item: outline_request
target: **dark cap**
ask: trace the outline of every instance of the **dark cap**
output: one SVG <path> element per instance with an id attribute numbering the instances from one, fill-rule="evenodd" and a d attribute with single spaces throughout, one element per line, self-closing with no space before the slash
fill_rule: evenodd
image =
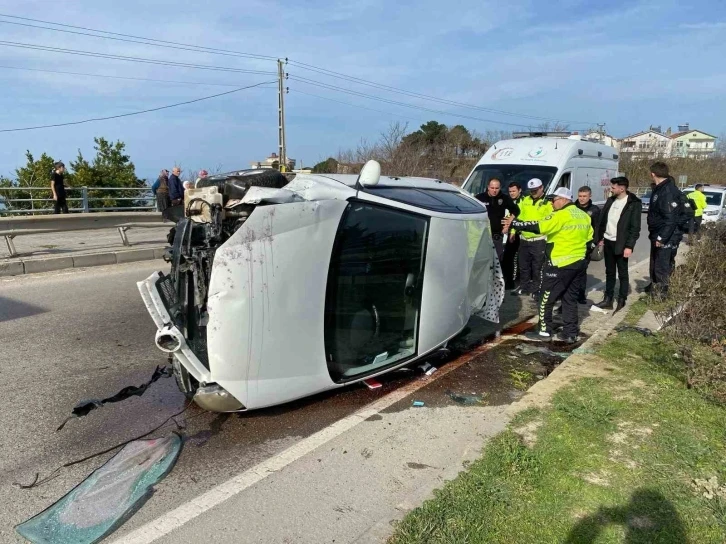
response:
<path id="1" fill-rule="evenodd" d="M 65 167 L 64 163 L 62 161 L 58 161 L 54 163 L 54 169 L 57 169 L 61 167 Z"/>

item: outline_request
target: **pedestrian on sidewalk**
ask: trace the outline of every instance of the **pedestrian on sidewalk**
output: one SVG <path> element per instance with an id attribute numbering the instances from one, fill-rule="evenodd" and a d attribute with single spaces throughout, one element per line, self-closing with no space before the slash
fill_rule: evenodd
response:
<path id="1" fill-rule="evenodd" d="M 182 204 L 184 197 L 184 188 L 179 176 L 182 170 L 178 167 L 174 167 L 168 181 L 169 191 L 172 206 Z"/>
<path id="2" fill-rule="evenodd" d="M 542 269 L 545 258 L 546 244 L 546 236 L 542 233 L 536 233 L 529 231 L 523 231 L 520 235 L 519 262 L 520 286 L 513 294 L 522 295 L 531 295 L 536 300 L 539 296 Z M 552 204 L 544 199 L 544 188 L 541 180 L 537 178 L 529 179 L 527 184 L 530 194 L 524 197 L 518 205 L 520 213 L 517 217 L 518 222 L 537 222 L 552 214 L 553 210 Z"/>
<path id="3" fill-rule="evenodd" d="M 572 203 L 572 192 L 567 187 L 560 187 L 555 191 L 552 206 L 554 211 L 542 219 L 527 221 L 509 218 L 505 219 L 505 224 L 522 232 L 547 236 L 547 261 L 543 272 L 542 291 L 539 301 L 539 322 L 536 331 L 532 331 L 524 335 L 531 340 L 544 341 L 555 340 L 569 344 L 577 342 L 579 334 L 579 325 L 577 299 L 581 277 L 586 274 L 587 265 L 586 256 L 593 239 L 593 231 L 590 217 Z M 556 336 L 554 335 L 553 308 L 555 301 L 562 298 L 563 330 Z"/>
<path id="4" fill-rule="evenodd" d="M 501 263 L 503 259 L 504 245 L 503 237 L 507 234 L 503 232 L 503 227 L 502 222 L 507 212 L 515 216 L 519 215 L 519 209 L 509 196 L 501 191 L 501 181 L 496 178 L 491 178 L 488 183 L 487 192 L 479 194 L 475 197 L 485 205 L 489 217 L 491 228 L 491 234 L 498 259 Z"/>
<path id="5" fill-rule="evenodd" d="M 696 234 L 699 232 L 702 221 L 703 212 L 707 205 L 707 199 L 703 192 L 703 184 L 696 184 L 694 191 L 690 192 L 687 196 L 692 202 L 692 207 L 694 211 L 694 220 L 691 228 L 689 234 Z M 690 242 L 690 235 L 689 237 L 689 244 Z"/>
<path id="6" fill-rule="evenodd" d="M 52 197 L 54 202 L 54 214 L 59 214 L 61 213 L 68 214 L 69 212 L 67 201 L 66 189 L 64 183 L 65 166 L 63 162 L 59 161 L 54 163 L 54 167 L 52 172 L 50 185 L 52 193 Z"/>
<path id="7" fill-rule="evenodd" d="M 670 176 L 667 164 L 660 162 L 654 162 L 650 168 L 650 175 L 655 186 L 652 192 L 647 221 L 651 245 L 650 256 L 650 272 L 651 284 L 644 288 L 646 292 L 659 297 L 667 296 L 670 277 L 674 267 L 675 255 L 692 211 L 689 201 L 676 186 L 674 179 Z"/>
<path id="8" fill-rule="evenodd" d="M 591 219 L 591 226 L 596 233 L 600 222 L 601 208 L 593 203 L 591 198 L 592 194 L 590 186 L 582 186 L 578 191 L 578 197 L 575 206 L 586 213 Z M 587 304 L 586 291 L 587 276 L 586 274 L 581 277 L 581 284 L 578 293 L 578 304 Z M 589 252 L 586 258 L 589 267 Z"/>
<path id="9" fill-rule="evenodd" d="M 628 261 L 640 235 L 642 206 L 641 200 L 634 194 L 628 191 L 629 181 L 626 176 L 611 178 L 611 196 L 604 206 L 600 223 L 595 238 L 599 246 L 603 246 L 606 272 L 606 283 L 604 299 L 596 306 L 602 309 L 612 310 L 615 292 L 616 272 L 620 283 L 617 304 L 613 313 L 620 311 L 624 307 L 629 291 L 629 280 Z"/>
<path id="10" fill-rule="evenodd" d="M 512 290 L 516 289 L 519 274 L 518 259 L 518 252 L 520 244 L 520 234 L 512 228 L 509 233 L 505 233 L 508 237 L 504 250 L 504 254 L 502 264 L 502 268 L 505 279 L 505 289 Z M 523 198 L 521 185 L 518 181 L 513 181 L 509 184 L 508 193 L 514 204 L 518 206 Z"/>
<path id="11" fill-rule="evenodd" d="M 157 208 L 158 212 L 162 212 L 166 209 L 171 206 L 171 200 L 169 192 L 169 173 L 167 169 L 162 169 L 159 176 L 152 186 L 152 191 L 156 198 Z"/>

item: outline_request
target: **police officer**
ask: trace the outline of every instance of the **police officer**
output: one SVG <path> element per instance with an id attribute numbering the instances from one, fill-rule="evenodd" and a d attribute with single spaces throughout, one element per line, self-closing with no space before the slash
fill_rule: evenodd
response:
<path id="1" fill-rule="evenodd" d="M 694 191 L 690 192 L 687 196 L 691 201 L 691 205 L 694 211 L 694 221 L 690 233 L 695 234 L 699 232 L 702 221 L 702 214 L 707 205 L 707 199 L 703 192 L 703 184 L 697 184 Z M 689 238 L 689 244 L 690 242 L 690 236 Z"/>
<path id="2" fill-rule="evenodd" d="M 650 175 L 655 186 L 652 192 L 647 219 L 649 238 L 651 242 L 650 263 L 651 284 L 646 287 L 645 291 L 657 296 L 667 296 L 669 281 L 674 265 L 675 255 L 690 217 L 693 212 L 689 201 L 676 186 L 674 180 L 669 174 L 668 165 L 662 162 L 654 162 L 650 168 Z"/>
<path id="3" fill-rule="evenodd" d="M 536 233 L 529 231 L 523 231 L 520 235 L 519 262 L 520 286 L 513 294 L 522 295 L 531 295 L 536 299 L 539 295 L 542 268 L 545 258 L 546 242 L 544 233 Z M 527 184 L 530 194 L 522 199 L 518 206 L 520 211 L 517 220 L 523 222 L 536 222 L 552 214 L 553 210 L 552 204 L 544 199 L 544 188 L 541 180 L 533 177 Z"/>
<path id="4" fill-rule="evenodd" d="M 582 276 L 586 275 L 587 264 L 586 255 L 592 244 L 593 234 L 590 217 L 572 203 L 572 192 L 563 186 L 555 191 L 552 206 L 554 211 L 540 220 L 528 221 L 506 219 L 512 227 L 523 233 L 530 233 L 547 236 L 547 261 L 543 271 L 542 292 L 539 302 L 539 321 L 537 330 L 526 334 L 529 339 L 541 341 L 554 340 L 567 343 L 576 343 L 579 333 L 577 301 L 579 287 Z M 554 302 L 562 298 L 563 330 L 555 338 L 552 317 Z"/>
<path id="5" fill-rule="evenodd" d="M 515 289 L 518 276 L 518 253 L 520 242 L 520 234 L 513 229 L 510 229 L 508 236 L 507 242 L 504 249 L 504 254 L 502 262 L 502 268 L 505 279 L 505 289 L 511 290 Z M 508 189 L 509 195 L 515 205 L 519 205 L 523 197 L 521 184 L 517 180 L 510 182 Z"/>
<path id="6" fill-rule="evenodd" d="M 503 259 L 504 246 L 502 229 L 503 229 L 502 221 L 507 211 L 511 214 L 515 216 L 519 214 L 519 209 L 507 194 L 502 193 L 501 188 L 501 181 L 495 177 L 489 180 L 486 192 L 476 195 L 476 198 L 486 205 L 491 227 L 491 233 L 497 255 L 501 263 Z"/>
<path id="7" fill-rule="evenodd" d="M 591 225 L 594 232 L 597 232 L 600 220 L 601 208 L 593 203 L 591 199 L 591 190 L 589 186 L 582 186 L 578 191 L 577 203 L 575 201 L 575 206 L 589 215 L 591 219 Z M 578 294 L 578 304 L 587 304 L 586 293 L 586 275 L 584 275 L 580 284 Z M 588 255 L 588 266 L 589 264 L 589 253 Z"/>

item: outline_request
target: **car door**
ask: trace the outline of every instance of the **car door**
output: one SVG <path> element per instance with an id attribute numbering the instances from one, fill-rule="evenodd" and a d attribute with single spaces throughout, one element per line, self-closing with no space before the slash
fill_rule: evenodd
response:
<path id="1" fill-rule="evenodd" d="M 340 383 L 371 374 L 415 356 L 417 352 L 417 334 L 422 293 L 424 264 L 429 222 L 427 217 L 384 206 L 354 200 L 348 206 L 339 226 L 331 257 L 326 294 L 325 317 L 325 350 L 331 379 Z"/>

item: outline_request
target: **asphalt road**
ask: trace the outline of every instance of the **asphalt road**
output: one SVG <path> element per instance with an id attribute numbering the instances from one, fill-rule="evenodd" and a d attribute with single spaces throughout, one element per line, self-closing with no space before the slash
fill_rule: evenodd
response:
<path id="1" fill-rule="evenodd" d="M 162 378 L 143 395 L 97 409 L 84 418 L 71 420 L 62 431 L 55 430 L 81 399 L 104 398 L 129 385 L 140 385 L 149 379 L 155 367 L 167 361 L 153 344 L 154 327 L 138 294 L 135 282 L 166 266 L 162 261 L 156 261 L 0 279 L 0 377 L 5 385 L 0 400 L 0 423 L 3 437 L 0 448 L 0 542 L 21 542 L 12 527 L 50 505 L 106 460 L 109 454 L 60 471 L 57 477 L 36 489 L 19 489 L 14 483 L 31 483 L 38 472 L 41 479 L 62 464 L 83 457 L 150 431 L 184 408 L 185 401 L 172 379 Z M 169 475 L 152 500 L 127 524 L 131 526 L 150 520 L 269 457 L 380 397 L 381 392 L 354 387 L 272 409 L 238 415 L 215 415 L 203 412 L 192 404 L 178 420 L 185 428 L 189 439 L 174 471 Z M 591 287 L 604 279 L 604 263 L 592 263 L 588 282 Z M 385 379 L 383 394 L 411 380 L 410 375 L 398 375 Z M 647 240 L 638 243 L 632 265 L 648 257 Z M 165 429 L 175 429 L 172 422 Z"/>

